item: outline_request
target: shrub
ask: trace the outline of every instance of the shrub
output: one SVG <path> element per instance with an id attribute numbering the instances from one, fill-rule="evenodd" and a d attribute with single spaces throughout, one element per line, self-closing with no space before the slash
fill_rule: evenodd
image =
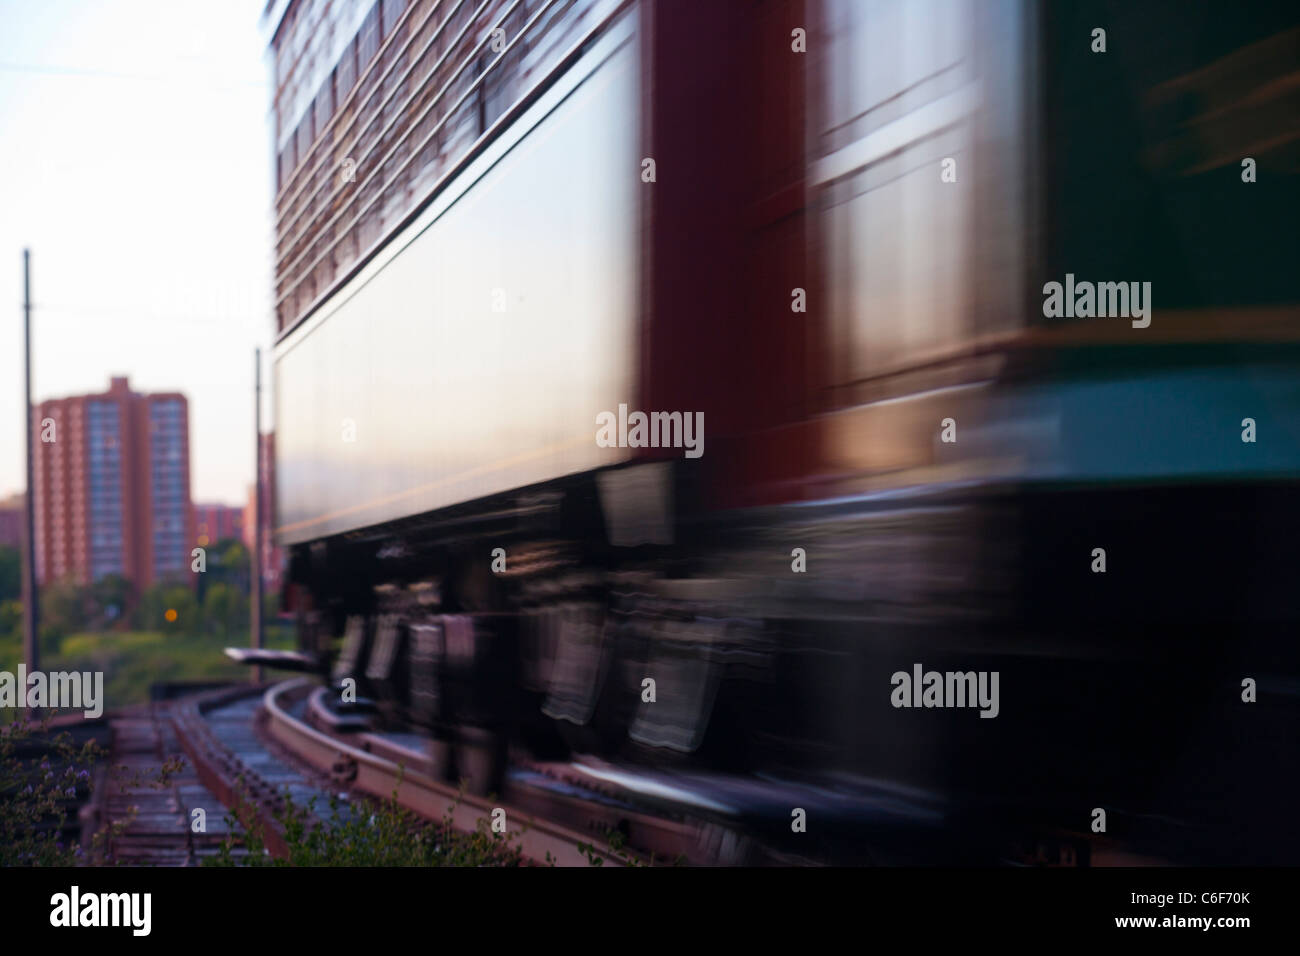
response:
<path id="1" fill-rule="evenodd" d="M 86 797 L 91 791 L 91 768 L 101 749 L 91 740 L 78 749 L 67 732 L 48 738 L 48 717 L 39 723 L 24 715 L 0 730 L 0 865 L 69 866 L 75 864 L 81 855 L 81 847 L 65 845 L 61 840 L 67 801 Z"/>
<path id="2" fill-rule="evenodd" d="M 493 832 L 487 819 L 479 819 L 476 831 L 468 833 L 452 827 L 453 804 L 440 822 L 426 821 L 397 804 L 396 789 L 390 799 L 376 804 L 347 804 L 331 796 L 328 819 L 317 819 L 314 800 L 302 807 L 286 794 L 286 809 L 275 815 L 284 832 L 289 854 L 284 860 L 268 857 L 261 828 L 251 820 L 245 828 L 235 813 L 226 814 L 230 833 L 209 865 L 346 866 L 352 867 L 471 866 L 522 866 L 522 852 L 506 834 Z"/>

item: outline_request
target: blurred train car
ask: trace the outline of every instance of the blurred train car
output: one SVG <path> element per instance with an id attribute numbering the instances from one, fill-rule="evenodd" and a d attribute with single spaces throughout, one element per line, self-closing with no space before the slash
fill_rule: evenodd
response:
<path id="1" fill-rule="evenodd" d="M 291 552 L 287 591 L 305 649 L 372 703 L 379 723 L 428 733 L 445 773 L 499 791 L 511 760 L 550 760 L 603 787 L 713 822 L 736 835 L 731 857 L 849 862 L 1073 861 L 1294 862 L 1300 847 L 1284 816 L 1297 797 L 1300 409 L 1298 12 L 1237 4 L 890 0 L 278 2 L 268 7 L 277 143 L 276 540 Z M 997 697 L 982 708 L 898 707 L 895 674 L 923 671 L 998 674 Z M 1049 316 L 1046 283 L 1138 283 L 1122 317 Z M 681 413 L 654 447 L 598 440 L 601 422 L 639 412 Z"/>

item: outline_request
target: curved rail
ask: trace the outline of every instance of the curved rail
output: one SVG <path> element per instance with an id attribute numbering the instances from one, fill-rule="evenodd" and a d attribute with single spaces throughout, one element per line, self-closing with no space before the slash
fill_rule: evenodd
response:
<path id="1" fill-rule="evenodd" d="M 601 858 L 604 866 L 622 866 L 618 856 L 591 836 L 539 818 L 503 802 L 494 802 L 464 793 L 444 783 L 325 734 L 289 713 L 286 700 L 309 692 L 314 683 L 310 678 L 299 678 L 272 686 L 264 695 L 265 730 L 271 738 L 311 766 L 328 773 L 336 773 L 340 763 L 355 771 L 347 786 L 382 799 L 395 797 L 398 804 L 423 816 L 437 819 L 449 816 L 454 827 L 471 832 L 481 819 L 492 820 L 493 810 L 505 810 L 506 832 L 516 841 L 526 859 L 536 862 L 552 861 L 559 866 L 587 866 L 590 862 L 578 844 L 596 845 L 595 855 Z"/>

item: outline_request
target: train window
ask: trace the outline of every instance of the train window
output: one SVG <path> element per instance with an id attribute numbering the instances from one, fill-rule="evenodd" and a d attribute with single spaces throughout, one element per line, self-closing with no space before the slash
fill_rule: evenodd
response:
<path id="1" fill-rule="evenodd" d="M 485 74 L 477 94 L 481 103 L 480 122 L 480 132 L 486 131 L 506 110 L 517 96 L 520 69 L 527 46 L 526 38 L 518 37 L 524 26 L 524 9 L 518 8 L 500 23 L 505 35 L 498 51 L 489 44 L 478 65 L 480 74 Z M 504 46 L 513 43 L 508 52 L 504 52 Z"/>
<path id="2" fill-rule="evenodd" d="M 383 35 L 387 36 L 391 34 L 406 7 L 406 0 L 382 0 L 382 14 L 381 18 Z"/>
<path id="3" fill-rule="evenodd" d="M 338 101 L 340 105 L 350 92 L 356 81 L 356 56 L 357 40 L 355 36 L 347 45 L 336 67 L 336 91 Z"/>
<path id="4" fill-rule="evenodd" d="M 1151 281 L 1154 309 L 1276 305 L 1300 302 L 1300 107 L 1300 5 L 1162 1 L 1134 4 L 1096 1 L 1047 5 L 1043 35 L 1046 271 L 1060 281 L 1068 271 L 1083 280 Z M 1092 30 L 1105 24 L 1106 52 L 1093 52 Z M 1253 183 L 1246 182 L 1246 158 L 1254 160 Z"/>
<path id="5" fill-rule="evenodd" d="M 824 96 L 820 111 L 820 150 L 826 154 L 854 141 L 923 104 L 965 86 L 971 75 L 971 5 L 952 3 L 948 0 L 887 0 L 868 4 L 855 0 L 830 0 L 823 4 L 828 61 L 823 72 Z"/>
<path id="6" fill-rule="evenodd" d="M 972 196 L 967 174 L 946 190 L 939 180 L 940 163 L 950 156 L 965 165 L 972 145 L 969 117 L 979 96 L 974 83 L 974 7 L 931 0 L 889 0 L 869 5 L 850 0 L 828 0 L 822 6 L 826 52 L 819 63 L 816 100 L 811 106 L 814 145 L 813 182 L 819 187 L 818 210 L 826 252 L 834 383 L 845 387 L 956 344 L 966 333 L 972 278 L 969 262 Z"/>
<path id="7" fill-rule="evenodd" d="M 302 117 L 297 132 L 297 155 L 300 162 L 306 162 L 311 151 L 311 146 L 314 139 L 313 120 L 313 111 L 309 108 Z"/>
<path id="8" fill-rule="evenodd" d="M 315 103 L 315 125 L 317 132 L 322 132 L 332 117 L 334 109 L 334 91 L 333 87 L 334 75 L 332 71 L 326 78 L 317 96 Z"/>
<path id="9" fill-rule="evenodd" d="M 380 43 L 380 8 L 377 1 L 364 20 L 357 39 L 358 69 L 364 71 L 378 51 Z"/>

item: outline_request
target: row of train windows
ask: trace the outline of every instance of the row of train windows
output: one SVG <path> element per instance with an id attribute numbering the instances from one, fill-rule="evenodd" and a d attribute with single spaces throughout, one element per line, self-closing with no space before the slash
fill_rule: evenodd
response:
<path id="1" fill-rule="evenodd" d="M 384 38 L 394 29 L 407 4 L 407 0 L 376 0 L 357 33 L 346 47 L 339 61 L 324 81 L 310 105 L 306 109 L 298 126 L 278 155 L 276 191 L 284 186 L 299 163 L 307 158 L 316 136 L 324 130 L 341 102 L 345 99 L 367 67 L 377 54 Z"/>

